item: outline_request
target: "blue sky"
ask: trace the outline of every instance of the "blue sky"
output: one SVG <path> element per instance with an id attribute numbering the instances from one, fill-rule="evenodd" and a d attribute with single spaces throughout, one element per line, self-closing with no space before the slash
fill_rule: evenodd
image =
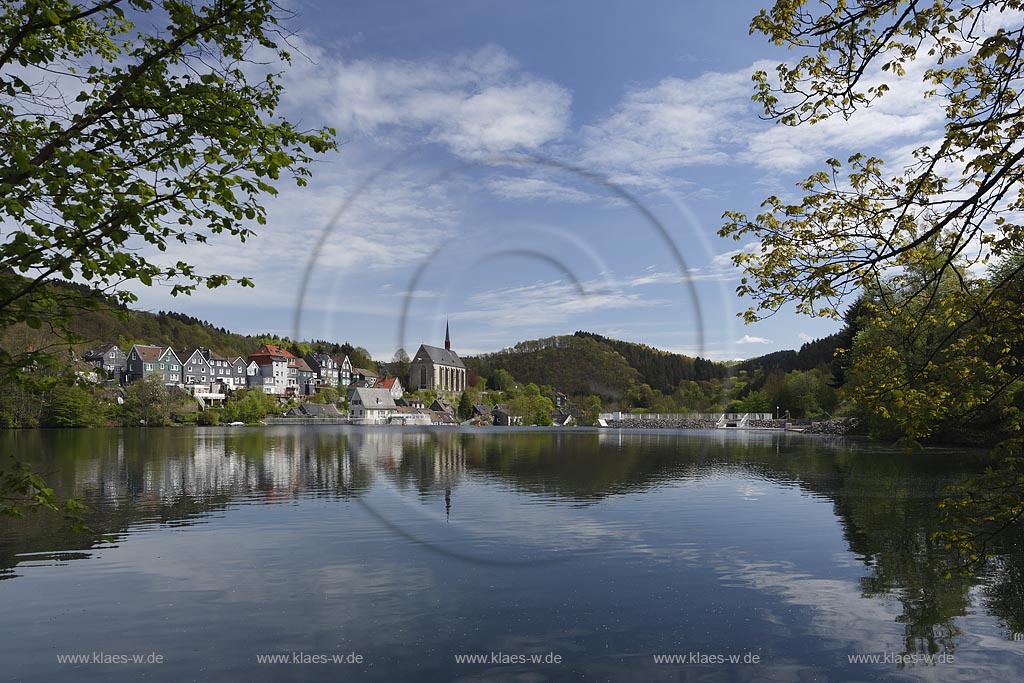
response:
<path id="1" fill-rule="evenodd" d="M 757 68 L 771 68 L 788 55 L 747 30 L 761 2 L 585 2 L 294 2 L 295 60 L 286 74 L 285 114 L 309 126 L 334 125 L 344 146 L 317 165 L 308 188 L 286 188 L 268 203 L 269 222 L 244 246 L 225 239 L 173 252 L 214 271 L 252 276 L 257 289 L 228 288 L 175 300 L 159 289 L 140 292 L 143 308 L 181 310 L 237 331 L 350 341 L 387 360 L 399 345 L 412 352 L 422 342 L 439 344 L 450 319 L 454 348 L 463 355 L 498 350 L 517 341 L 585 330 L 712 359 L 744 358 L 798 345 L 837 330 L 839 324 L 785 312 L 750 326 L 735 316 L 748 305 L 734 293 L 740 275 L 728 261 L 734 249 L 758 247 L 718 238 L 724 210 L 754 212 L 768 195 L 796 196 L 796 183 L 832 156 L 844 158 L 865 142 L 893 156 L 906 156 L 912 143 L 941 131 L 941 110 L 922 103 L 912 67 L 908 84 L 856 119 L 791 130 L 759 119 L 749 76 Z M 300 285 L 307 271 L 309 287 L 301 298 Z"/>

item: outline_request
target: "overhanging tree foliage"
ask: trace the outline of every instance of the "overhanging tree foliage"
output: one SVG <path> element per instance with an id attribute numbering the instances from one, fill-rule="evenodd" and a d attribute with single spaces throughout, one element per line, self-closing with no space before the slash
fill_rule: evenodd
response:
<path id="1" fill-rule="evenodd" d="M 930 433 L 937 421 L 954 419 L 948 407 L 938 408 L 929 391 L 964 392 L 964 383 L 982 376 L 983 386 L 970 386 L 971 399 L 956 407 L 964 416 L 988 406 L 1020 385 L 1020 363 L 999 361 L 1020 344 L 1019 305 L 999 293 L 1021 275 L 1024 229 L 1019 218 L 1024 207 L 1024 114 L 1021 82 L 1024 75 L 1024 26 L 1021 0 L 870 0 L 827 2 L 782 0 L 753 19 L 750 31 L 804 53 L 793 62 L 779 65 L 774 75 L 755 73 L 756 97 L 768 118 L 789 126 L 812 125 L 836 116 L 850 118 L 894 89 L 906 87 L 910 72 L 920 72 L 926 100 L 944 110 L 945 126 L 935 140 L 921 140 L 910 164 L 891 169 L 882 158 L 858 152 L 845 163 L 832 158 L 799 185 L 803 197 L 795 202 L 769 196 L 757 216 L 728 211 L 720 235 L 759 242 L 760 249 L 733 259 L 746 272 L 738 291 L 755 302 L 744 316 L 749 322 L 772 314 L 789 303 L 811 315 L 839 317 L 839 305 L 848 295 L 892 290 L 893 274 L 916 269 L 915 281 L 905 280 L 896 297 L 884 302 L 887 311 L 873 318 L 872 354 L 910 370 L 885 392 L 894 399 L 904 397 L 904 433 L 912 438 Z M 980 287 L 964 275 L 971 266 L 992 260 L 1013 265 L 992 270 L 994 280 Z M 988 510 L 985 515 L 1020 519 L 1021 509 Z M 940 369 L 941 359 L 970 358 L 968 366 Z M 860 365 L 861 379 L 878 388 L 884 377 L 871 378 L 868 364 Z M 1021 429 L 1019 412 L 1008 415 L 1010 433 Z M 1024 478 L 1008 475 L 1020 494 Z M 900 348 L 912 349 L 913 359 L 900 355 Z M 927 268 L 921 268 L 921 253 L 927 251 Z"/>
<path id="2" fill-rule="evenodd" d="M 768 118 L 793 126 L 817 123 L 834 116 L 852 117 L 895 87 L 903 87 L 907 64 L 915 59 L 928 60 L 923 74 L 928 100 L 940 100 L 946 116 L 945 134 L 937 144 L 922 143 L 914 152 L 915 164 L 887 172 L 882 159 L 855 153 L 845 165 L 834 158 L 800 185 L 806 195 L 796 204 L 771 196 L 764 203 L 765 211 L 752 218 L 741 212 L 728 212 L 721 234 L 738 239 L 754 237 L 763 245 L 758 253 L 740 254 L 733 260 L 748 273 L 739 290 L 756 301 L 745 317 L 752 321 L 794 301 L 802 312 L 836 317 L 839 299 L 869 283 L 877 282 L 887 268 L 900 265 L 915 248 L 936 239 L 947 256 L 946 268 L 959 256 L 978 260 L 1022 250 L 1024 231 L 1014 215 L 1024 207 L 1022 129 L 1021 77 L 1024 73 L 1024 26 L 1009 13 L 1024 6 L 1018 0 L 967 2 L 921 2 L 902 0 L 825 3 L 786 0 L 763 12 L 752 21 L 751 31 L 762 33 L 775 43 L 808 52 L 793 64 L 780 64 L 774 79 L 764 72 L 755 73 L 756 95 Z"/>
<path id="3" fill-rule="evenodd" d="M 198 244 L 224 233 L 244 241 L 266 218 L 261 199 L 276 193 L 275 184 L 285 175 L 304 185 L 314 156 L 336 148 L 331 129 L 302 130 L 276 113 L 283 90 L 274 66 L 289 63 L 286 36 L 279 27 L 280 10 L 271 0 L 93 0 L 28 0 L 0 7 L 0 230 L 0 325 L 49 326 L 56 335 L 68 339 L 68 322 L 75 311 L 100 305 L 100 299 L 83 290 L 47 288 L 49 278 L 78 279 L 126 304 L 137 298 L 124 285 L 166 283 L 174 295 L 191 293 L 197 286 L 218 287 L 234 280 L 246 287 L 253 283 L 243 276 L 205 272 L 187 261 L 160 258 L 170 243 Z M 41 349 L 0 348 L 0 370 L 6 383 L 23 384 L 37 375 L 30 370 L 49 360 Z M 36 487 L 35 501 L 49 505 L 45 488 Z M 14 512 L 3 492 L 0 488 L 0 511 Z M 21 486 L 18 501 L 32 499 Z"/>

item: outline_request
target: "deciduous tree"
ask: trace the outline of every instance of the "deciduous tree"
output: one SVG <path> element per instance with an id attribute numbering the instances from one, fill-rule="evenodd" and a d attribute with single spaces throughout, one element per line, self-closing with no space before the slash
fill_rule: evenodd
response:
<path id="1" fill-rule="evenodd" d="M 74 278 L 127 304 L 137 297 L 124 285 L 166 283 L 173 294 L 188 294 L 198 286 L 219 287 L 231 281 L 252 285 L 244 275 L 206 272 L 192 263 L 159 257 L 172 243 L 193 244 L 222 233 L 245 241 L 266 219 L 262 199 L 277 192 L 276 183 L 287 175 L 304 185 L 314 155 L 335 148 L 332 129 L 303 130 L 277 113 L 283 88 L 277 70 L 291 59 L 279 21 L 283 12 L 270 0 L 29 0 L 0 7 L 0 222 L 4 229 L 0 252 L 0 328 L 23 322 L 32 327 L 46 326 L 71 341 L 66 322 L 79 310 L 104 304 L 86 288 L 68 290 L 46 287 L 52 277 Z M 50 358 L 41 350 L 0 347 L 0 372 L 10 385 L 19 385 Z M 52 494 L 44 486 L 18 499 L 52 504 Z"/>

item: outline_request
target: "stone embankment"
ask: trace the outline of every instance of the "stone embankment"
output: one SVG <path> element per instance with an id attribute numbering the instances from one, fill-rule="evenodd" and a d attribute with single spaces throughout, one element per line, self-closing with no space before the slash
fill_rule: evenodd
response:
<path id="1" fill-rule="evenodd" d="M 834 419 L 812 422 L 805 432 L 811 434 L 819 434 L 840 436 L 855 433 L 858 426 L 857 420 L 852 419 Z"/>
<path id="2" fill-rule="evenodd" d="M 717 425 L 717 420 L 701 419 L 664 419 L 656 420 L 632 418 L 617 420 L 607 420 L 608 426 L 614 428 L 670 429 L 715 429 Z"/>
<path id="3" fill-rule="evenodd" d="M 856 427 L 856 421 L 852 420 L 833 419 L 820 421 L 781 419 L 771 420 L 750 420 L 745 424 L 744 429 L 784 429 L 788 427 L 809 434 L 840 435 L 851 434 Z M 718 421 L 711 419 L 702 419 L 684 418 L 651 420 L 651 419 L 626 418 L 618 420 L 606 420 L 608 427 L 613 428 L 662 429 L 717 429 Z"/>

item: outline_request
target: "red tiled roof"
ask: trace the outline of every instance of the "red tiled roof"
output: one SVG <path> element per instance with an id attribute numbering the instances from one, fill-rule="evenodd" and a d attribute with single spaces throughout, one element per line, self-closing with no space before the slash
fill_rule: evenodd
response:
<path id="1" fill-rule="evenodd" d="M 159 361 L 160 357 L 165 353 L 167 347 L 140 345 L 135 345 L 134 348 L 141 360 L 148 362 L 154 362 Z"/>
<path id="2" fill-rule="evenodd" d="M 382 379 L 377 382 L 377 387 L 382 388 L 389 389 L 389 390 L 393 388 L 398 378 L 392 377 L 388 377 L 383 379 Z"/>
<path id="3" fill-rule="evenodd" d="M 273 362 L 274 359 L 283 359 L 287 360 L 289 367 L 297 367 L 296 363 L 299 359 L 283 347 L 275 345 L 262 345 L 257 351 L 249 355 L 249 360 L 261 365 Z"/>

